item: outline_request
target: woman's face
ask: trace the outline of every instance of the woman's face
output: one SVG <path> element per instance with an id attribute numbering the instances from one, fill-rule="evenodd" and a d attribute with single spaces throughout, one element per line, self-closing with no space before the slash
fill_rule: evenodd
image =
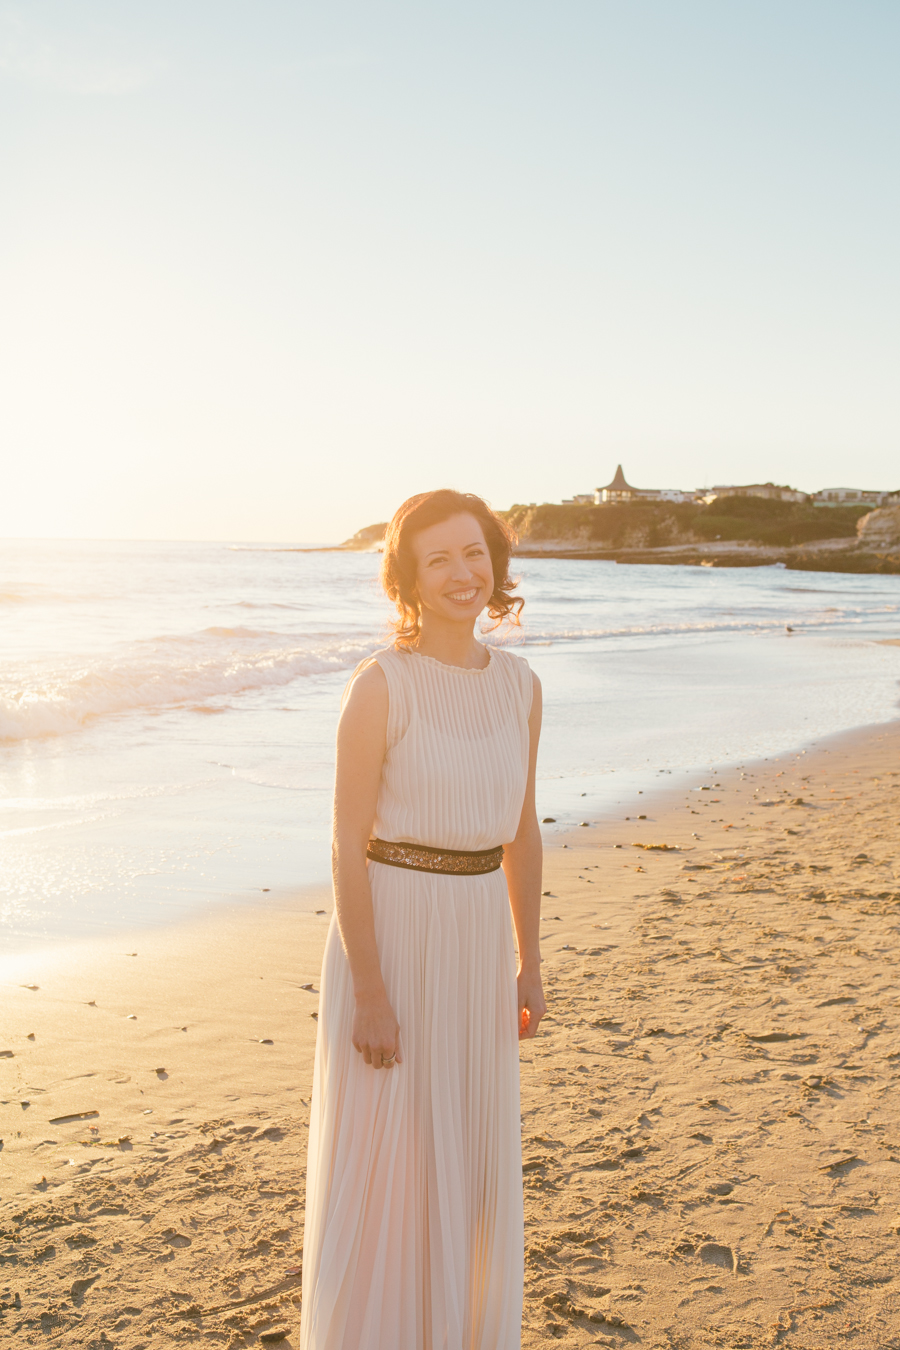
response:
<path id="1" fill-rule="evenodd" d="M 444 619 L 473 624 L 486 605 L 494 589 L 493 566 L 481 526 L 474 516 L 466 513 L 454 516 L 445 521 L 425 528 L 415 534 L 411 542 L 417 563 L 416 592 L 422 611 L 427 610 Z"/>

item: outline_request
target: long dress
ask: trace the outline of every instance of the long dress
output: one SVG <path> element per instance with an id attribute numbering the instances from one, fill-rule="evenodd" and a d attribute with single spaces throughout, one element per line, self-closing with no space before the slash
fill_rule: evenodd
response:
<path id="1" fill-rule="evenodd" d="M 523 1214 L 515 947 L 504 871 L 478 876 L 433 874 L 368 863 L 378 952 L 389 998 L 399 1023 L 402 1064 L 374 1071 L 350 1043 L 354 1005 L 349 965 L 333 918 L 323 962 L 308 1157 L 300 1345 L 306 1350 L 520 1350 L 523 1285 Z M 482 671 L 452 667 L 417 653 L 388 648 L 375 654 L 390 691 L 387 743 L 373 834 L 384 840 L 479 852 L 513 840 L 517 831 L 526 787 L 532 678 L 524 660 L 496 648 Z"/>

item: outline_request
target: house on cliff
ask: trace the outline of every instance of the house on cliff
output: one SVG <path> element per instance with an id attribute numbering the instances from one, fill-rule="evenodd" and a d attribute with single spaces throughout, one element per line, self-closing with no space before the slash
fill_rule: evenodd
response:
<path id="1" fill-rule="evenodd" d="M 772 500 L 792 502 L 805 502 L 808 498 L 808 494 L 792 488 L 768 482 L 764 484 L 736 485 L 720 485 L 707 489 L 700 497 L 708 505 L 720 497 L 749 496 Z"/>
<path id="2" fill-rule="evenodd" d="M 828 488 L 809 494 L 786 485 L 778 485 L 771 482 L 739 485 L 718 485 L 693 492 L 676 489 L 644 489 L 635 487 L 626 480 L 621 463 L 612 480 L 604 486 L 596 488 L 593 494 L 579 494 L 565 500 L 564 504 L 614 504 L 628 502 L 682 502 L 695 501 L 710 505 L 719 498 L 744 496 L 793 503 L 808 503 L 818 506 L 858 505 L 875 508 L 897 504 L 900 500 L 900 492 L 873 491 L 851 488 Z"/>
<path id="3" fill-rule="evenodd" d="M 612 481 L 604 487 L 598 487 L 595 491 L 592 499 L 595 504 L 603 504 L 633 501 L 680 502 L 692 500 L 694 494 L 675 489 L 638 489 L 627 483 L 620 463 Z"/>
<path id="4" fill-rule="evenodd" d="M 864 505 L 875 508 L 900 501 L 900 494 L 879 490 L 867 490 L 843 487 L 822 489 L 811 495 L 811 500 L 815 506 Z"/>

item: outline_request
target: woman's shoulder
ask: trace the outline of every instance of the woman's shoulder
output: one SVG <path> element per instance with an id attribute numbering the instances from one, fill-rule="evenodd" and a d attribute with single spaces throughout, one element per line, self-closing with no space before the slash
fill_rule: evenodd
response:
<path id="1" fill-rule="evenodd" d="M 390 691 L 392 697 L 397 697 L 408 682 L 402 677 L 410 662 L 410 656 L 401 648 L 391 645 L 375 651 L 361 661 L 352 674 L 347 686 L 347 692 L 359 685 L 362 690 Z"/>
<path id="2" fill-rule="evenodd" d="M 387 645 L 373 652 L 371 659 L 380 662 L 385 662 L 389 663 L 405 660 L 409 654 L 403 646 L 392 642 Z"/>
<path id="3" fill-rule="evenodd" d="M 388 686 L 384 671 L 376 658 L 378 654 L 374 653 L 360 662 L 352 672 L 345 687 L 341 705 L 343 710 L 351 699 L 354 705 L 379 705 L 387 699 Z"/>
<path id="4" fill-rule="evenodd" d="M 518 690 L 529 707 L 539 683 L 525 657 L 501 647 L 491 648 L 491 662 L 496 662 L 499 669 Z"/>
<path id="5" fill-rule="evenodd" d="M 377 678 L 377 671 L 391 668 L 397 662 L 403 659 L 402 650 L 392 645 L 377 649 L 361 660 L 352 673 L 350 679 L 355 679 L 362 673 L 368 671 L 376 671 L 374 678 Z"/>
<path id="6" fill-rule="evenodd" d="M 503 647 L 490 647 L 491 662 L 496 662 L 500 667 L 516 677 L 531 680 L 531 671 L 527 661 L 524 657 Z"/>
<path id="7" fill-rule="evenodd" d="M 386 734 L 389 751 L 402 737 L 408 727 L 413 701 L 410 695 L 408 679 L 404 679 L 402 673 L 409 660 L 400 649 L 390 646 L 375 651 L 358 666 L 348 685 L 344 697 L 344 703 L 351 697 L 356 703 L 359 688 L 359 703 L 375 717 L 387 716 Z"/>
<path id="8" fill-rule="evenodd" d="M 364 664 L 377 667 L 390 684 L 395 683 L 399 673 L 406 669 L 410 663 L 410 655 L 401 647 L 392 644 L 374 651 Z"/>

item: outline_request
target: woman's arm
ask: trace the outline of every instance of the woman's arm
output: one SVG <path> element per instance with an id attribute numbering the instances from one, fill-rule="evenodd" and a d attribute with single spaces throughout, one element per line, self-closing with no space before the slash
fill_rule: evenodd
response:
<path id="1" fill-rule="evenodd" d="M 517 942 L 519 965 L 517 980 L 519 1025 L 519 1038 L 533 1038 L 546 1009 L 540 973 L 540 927 L 542 842 L 536 814 L 535 795 L 536 762 L 542 715 L 542 693 L 539 679 L 532 673 L 534 688 L 532 706 L 529 718 L 530 751 L 526 791 L 516 839 L 506 846 L 503 866 L 506 876 Z"/>
<path id="2" fill-rule="evenodd" d="M 345 695 L 338 727 L 332 858 L 336 914 L 343 944 L 350 966 L 355 1002 L 352 1041 L 367 1063 L 380 1070 L 393 1055 L 400 1063 L 399 1027 L 385 989 L 375 938 L 374 915 L 366 861 L 366 850 L 374 818 L 386 745 L 388 710 L 388 690 L 384 673 L 375 661 L 354 676 Z"/>

